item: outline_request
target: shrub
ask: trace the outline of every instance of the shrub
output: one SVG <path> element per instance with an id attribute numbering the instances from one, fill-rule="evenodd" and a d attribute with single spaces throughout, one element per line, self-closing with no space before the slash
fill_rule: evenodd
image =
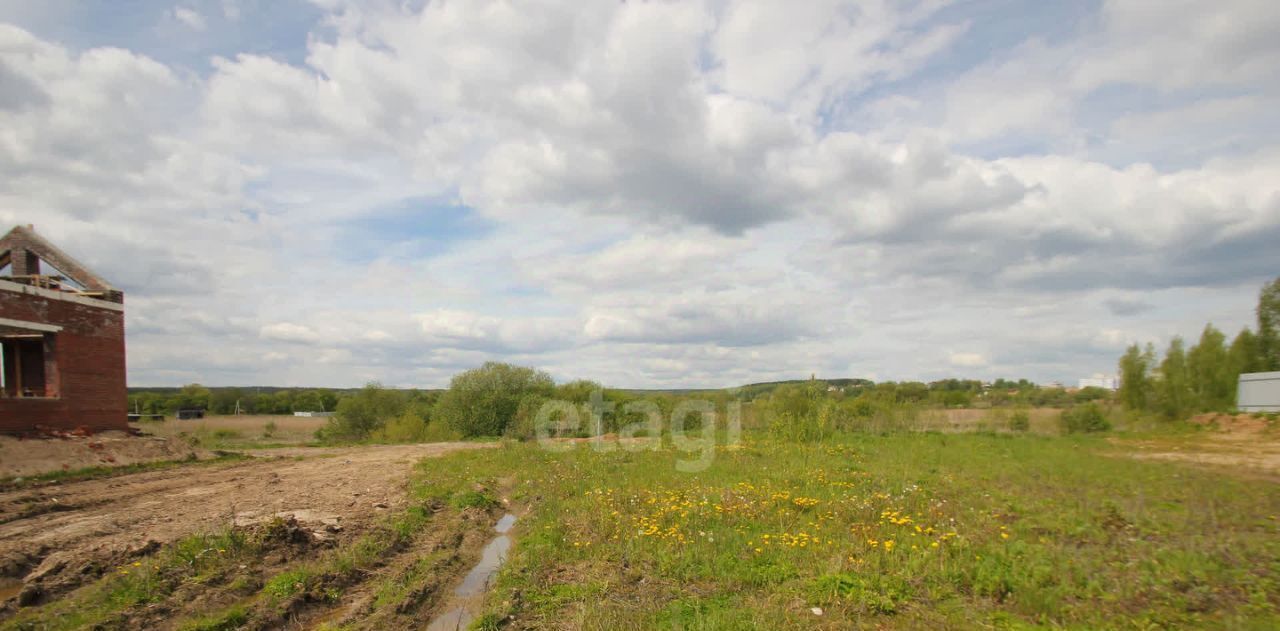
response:
<path id="1" fill-rule="evenodd" d="M 504 434 L 508 437 L 520 440 L 529 440 L 534 438 L 536 434 L 536 417 L 543 404 L 550 399 L 539 394 L 532 394 L 525 396 L 520 400 L 514 417 L 504 430 Z"/>
<path id="2" fill-rule="evenodd" d="M 794 441 L 809 441 L 823 439 L 832 429 L 839 415 L 834 408 L 834 403 L 827 398 L 824 390 L 825 385 L 813 380 L 803 384 L 786 384 L 775 389 L 765 402 L 764 411 L 769 424 L 770 431 L 776 438 Z"/>
<path id="3" fill-rule="evenodd" d="M 452 379 L 448 390 L 440 397 L 433 410 L 433 417 L 464 436 L 501 436 L 515 420 L 522 400 L 531 395 L 550 396 L 555 388 L 551 377 L 542 371 L 503 363 L 489 362 L 481 367 L 461 373 Z"/>
<path id="4" fill-rule="evenodd" d="M 361 440 L 369 438 L 375 431 L 379 430 L 390 420 L 404 414 L 408 406 L 407 398 L 402 392 L 385 388 L 375 382 L 371 382 L 354 395 L 345 398 L 340 401 L 334 415 L 325 427 L 317 433 L 318 438 L 325 440 Z"/>
<path id="5" fill-rule="evenodd" d="M 446 427 L 441 422 L 433 422 L 425 418 L 419 413 L 412 411 L 408 411 L 388 421 L 383 427 L 372 434 L 373 439 L 384 442 L 442 442 L 456 440 L 461 437 L 458 433 Z"/>
<path id="6" fill-rule="evenodd" d="M 1101 408 L 1095 403 L 1089 403 L 1074 406 L 1062 412 L 1060 419 L 1063 431 L 1067 433 L 1083 433 L 1107 431 L 1111 429 L 1111 425 Z"/>
<path id="7" fill-rule="evenodd" d="M 1009 425 L 1012 431 L 1023 432 L 1030 430 L 1030 420 L 1028 411 L 1024 410 L 1016 410 L 1011 417 Z"/>

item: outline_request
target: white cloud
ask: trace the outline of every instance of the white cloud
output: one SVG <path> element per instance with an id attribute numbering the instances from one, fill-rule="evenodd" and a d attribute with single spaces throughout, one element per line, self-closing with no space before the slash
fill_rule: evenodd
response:
<path id="1" fill-rule="evenodd" d="M 548 3 L 535 10 L 487 3 L 351 3 L 334 0 L 313 32 L 292 34 L 306 43 L 305 60 L 222 48 L 205 75 L 172 60 L 119 47 L 75 47 L 0 23 L 0 222 L 31 223 L 129 291 L 130 365 L 135 382 L 351 385 L 374 378 L 391 384 L 443 385 L 452 372 L 495 357 L 622 385 L 722 385 L 813 373 L 902 379 L 968 375 L 1062 379 L 1109 370 L 1123 340 L 1164 337 L 1212 319 L 1233 330 L 1247 321 L 1256 283 L 1280 263 L 1279 133 L 1262 123 L 1277 99 L 1268 75 L 1278 47 L 1265 33 L 1277 14 L 1269 4 L 1159 6 L 1109 2 L 1095 18 L 1100 30 L 1050 40 L 1029 32 L 1022 42 L 941 73 L 977 24 L 946 3 Z M 1101 112 L 1098 102 L 1127 90 L 1154 97 L 1155 105 Z M 172 17 L 217 38 L 222 23 L 178 7 Z M 247 23 L 255 8 L 227 1 L 222 16 Z M 1149 156 L 1177 152 L 1176 167 Z M 1228 20 L 1233 9 L 1257 20 Z"/>
<path id="2" fill-rule="evenodd" d="M 198 31 L 204 31 L 207 25 L 204 17 L 198 12 L 193 9 L 186 7 L 175 7 L 172 11 L 172 15 L 175 19 L 191 29 Z"/>
<path id="3" fill-rule="evenodd" d="M 221 5 L 221 9 L 224 17 L 229 20 L 236 21 L 240 19 L 242 12 L 238 0 L 222 0 Z"/>
<path id="4" fill-rule="evenodd" d="M 963 352 L 949 354 L 949 363 L 953 366 L 965 368 L 970 368 L 986 366 L 988 363 L 987 359 L 981 353 Z"/>
<path id="5" fill-rule="evenodd" d="M 263 326 L 260 331 L 262 339 L 290 342 L 298 342 L 311 343 L 319 341 L 322 337 L 308 326 L 287 322 L 281 322 Z"/>

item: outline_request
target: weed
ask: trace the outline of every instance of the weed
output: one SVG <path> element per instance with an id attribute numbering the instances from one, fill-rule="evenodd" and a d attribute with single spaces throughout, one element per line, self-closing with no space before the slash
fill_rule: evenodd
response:
<path id="1" fill-rule="evenodd" d="M 282 572 L 273 577 L 265 583 L 261 591 L 271 598 L 280 601 L 306 591 L 309 582 L 313 577 L 313 573 L 309 568 L 303 567 Z"/>
<path id="2" fill-rule="evenodd" d="M 487 510 L 493 508 L 499 505 L 498 500 L 486 490 L 468 490 L 454 494 L 449 503 L 456 509 L 476 508 Z"/>
<path id="3" fill-rule="evenodd" d="M 249 618 L 248 612 L 242 604 L 233 606 L 222 612 L 216 614 L 191 621 L 179 627 L 180 631 L 232 631 L 245 625 Z"/>

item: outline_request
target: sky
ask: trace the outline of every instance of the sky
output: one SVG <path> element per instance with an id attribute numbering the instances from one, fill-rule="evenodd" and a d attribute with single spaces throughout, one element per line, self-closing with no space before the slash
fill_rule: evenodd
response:
<path id="1" fill-rule="evenodd" d="M 665 2 L 342 0 L 0 0 L 0 225 L 28 224 L 125 291 L 130 385 L 257 385 L 352 387 L 374 380 L 393 386 L 442 387 L 454 373 L 494 360 L 538 367 L 560 380 L 587 378 L 620 387 L 714 387 L 809 376 L 904 380 L 1025 378 L 1048 383 L 1112 372 L 1126 344 L 1197 338 L 1207 321 L 1233 335 L 1252 321 L 1258 288 L 1280 270 L 1280 4 L 1269 0 L 1110 0 L 1048 3 L 1032 0 Z"/>

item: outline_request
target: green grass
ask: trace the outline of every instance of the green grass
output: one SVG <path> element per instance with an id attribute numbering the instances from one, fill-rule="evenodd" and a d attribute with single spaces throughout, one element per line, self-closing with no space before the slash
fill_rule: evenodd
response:
<path id="1" fill-rule="evenodd" d="M 473 628 L 800 629 L 818 627 L 953 628 L 1278 628 L 1280 622 L 1280 496 L 1274 483 L 1173 463 L 1128 458 L 1128 448 L 1102 437 L 993 434 L 852 434 L 804 444 L 782 442 L 749 431 L 740 447 L 717 447 L 708 469 L 686 474 L 676 464 L 697 459 L 675 450 L 594 452 L 587 444 L 556 454 L 532 444 L 511 444 L 424 460 L 415 470 L 407 508 L 336 549 L 321 551 L 251 580 L 233 569 L 255 561 L 261 541 L 236 530 L 183 540 L 53 603 L 0 622 L 0 629 L 112 627 L 153 603 L 173 605 L 178 585 L 219 585 L 235 598 L 173 624 L 183 629 L 225 629 L 272 620 L 302 601 L 307 608 L 340 601 L 357 585 L 373 599 L 360 628 L 401 624 L 399 604 L 449 589 L 467 562 L 445 545 L 480 527 L 475 510 L 496 516 L 503 497 L 520 516 L 510 557 Z M 393 557 L 400 561 L 395 572 L 379 570 Z"/>
<path id="2" fill-rule="evenodd" d="M 516 628 L 561 625 L 586 628 L 751 629 L 808 628 L 819 621 L 908 628 L 962 626 L 1105 628 L 1198 627 L 1264 628 L 1280 623 L 1280 495 L 1274 485 L 1246 481 L 1170 463 L 1133 461 L 1097 437 L 906 434 L 882 436 L 850 435 L 815 444 L 786 444 L 749 435 L 744 448 L 719 448 L 710 468 L 700 473 L 677 472 L 673 451 L 595 453 L 585 447 L 555 455 L 530 444 L 455 454 L 423 470 L 423 488 L 445 488 L 451 479 L 491 480 L 514 475 L 513 498 L 532 510 L 519 524 L 513 555 L 489 601 L 488 621 L 515 616 Z"/>
<path id="3" fill-rule="evenodd" d="M 22 610 L 16 615 L 0 623 L 0 630 L 38 629 L 50 631 L 108 626 L 127 610 L 163 600 L 173 593 L 185 582 L 204 582 L 212 580 L 254 557 L 260 548 L 241 533 L 230 529 L 216 534 L 187 537 L 172 544 L 153 556 L 109 569 L 103 578 L 65 597 L 39 608 Z"/>
<path id="4" fill-rule="evenodd" d="M 220 613 L 191 621 L 179 627 L 180 631 L 233 631 L 240 628 L 248 622 L 249 616 L 247 611 L 243 606 L 235 605 Z"/>

